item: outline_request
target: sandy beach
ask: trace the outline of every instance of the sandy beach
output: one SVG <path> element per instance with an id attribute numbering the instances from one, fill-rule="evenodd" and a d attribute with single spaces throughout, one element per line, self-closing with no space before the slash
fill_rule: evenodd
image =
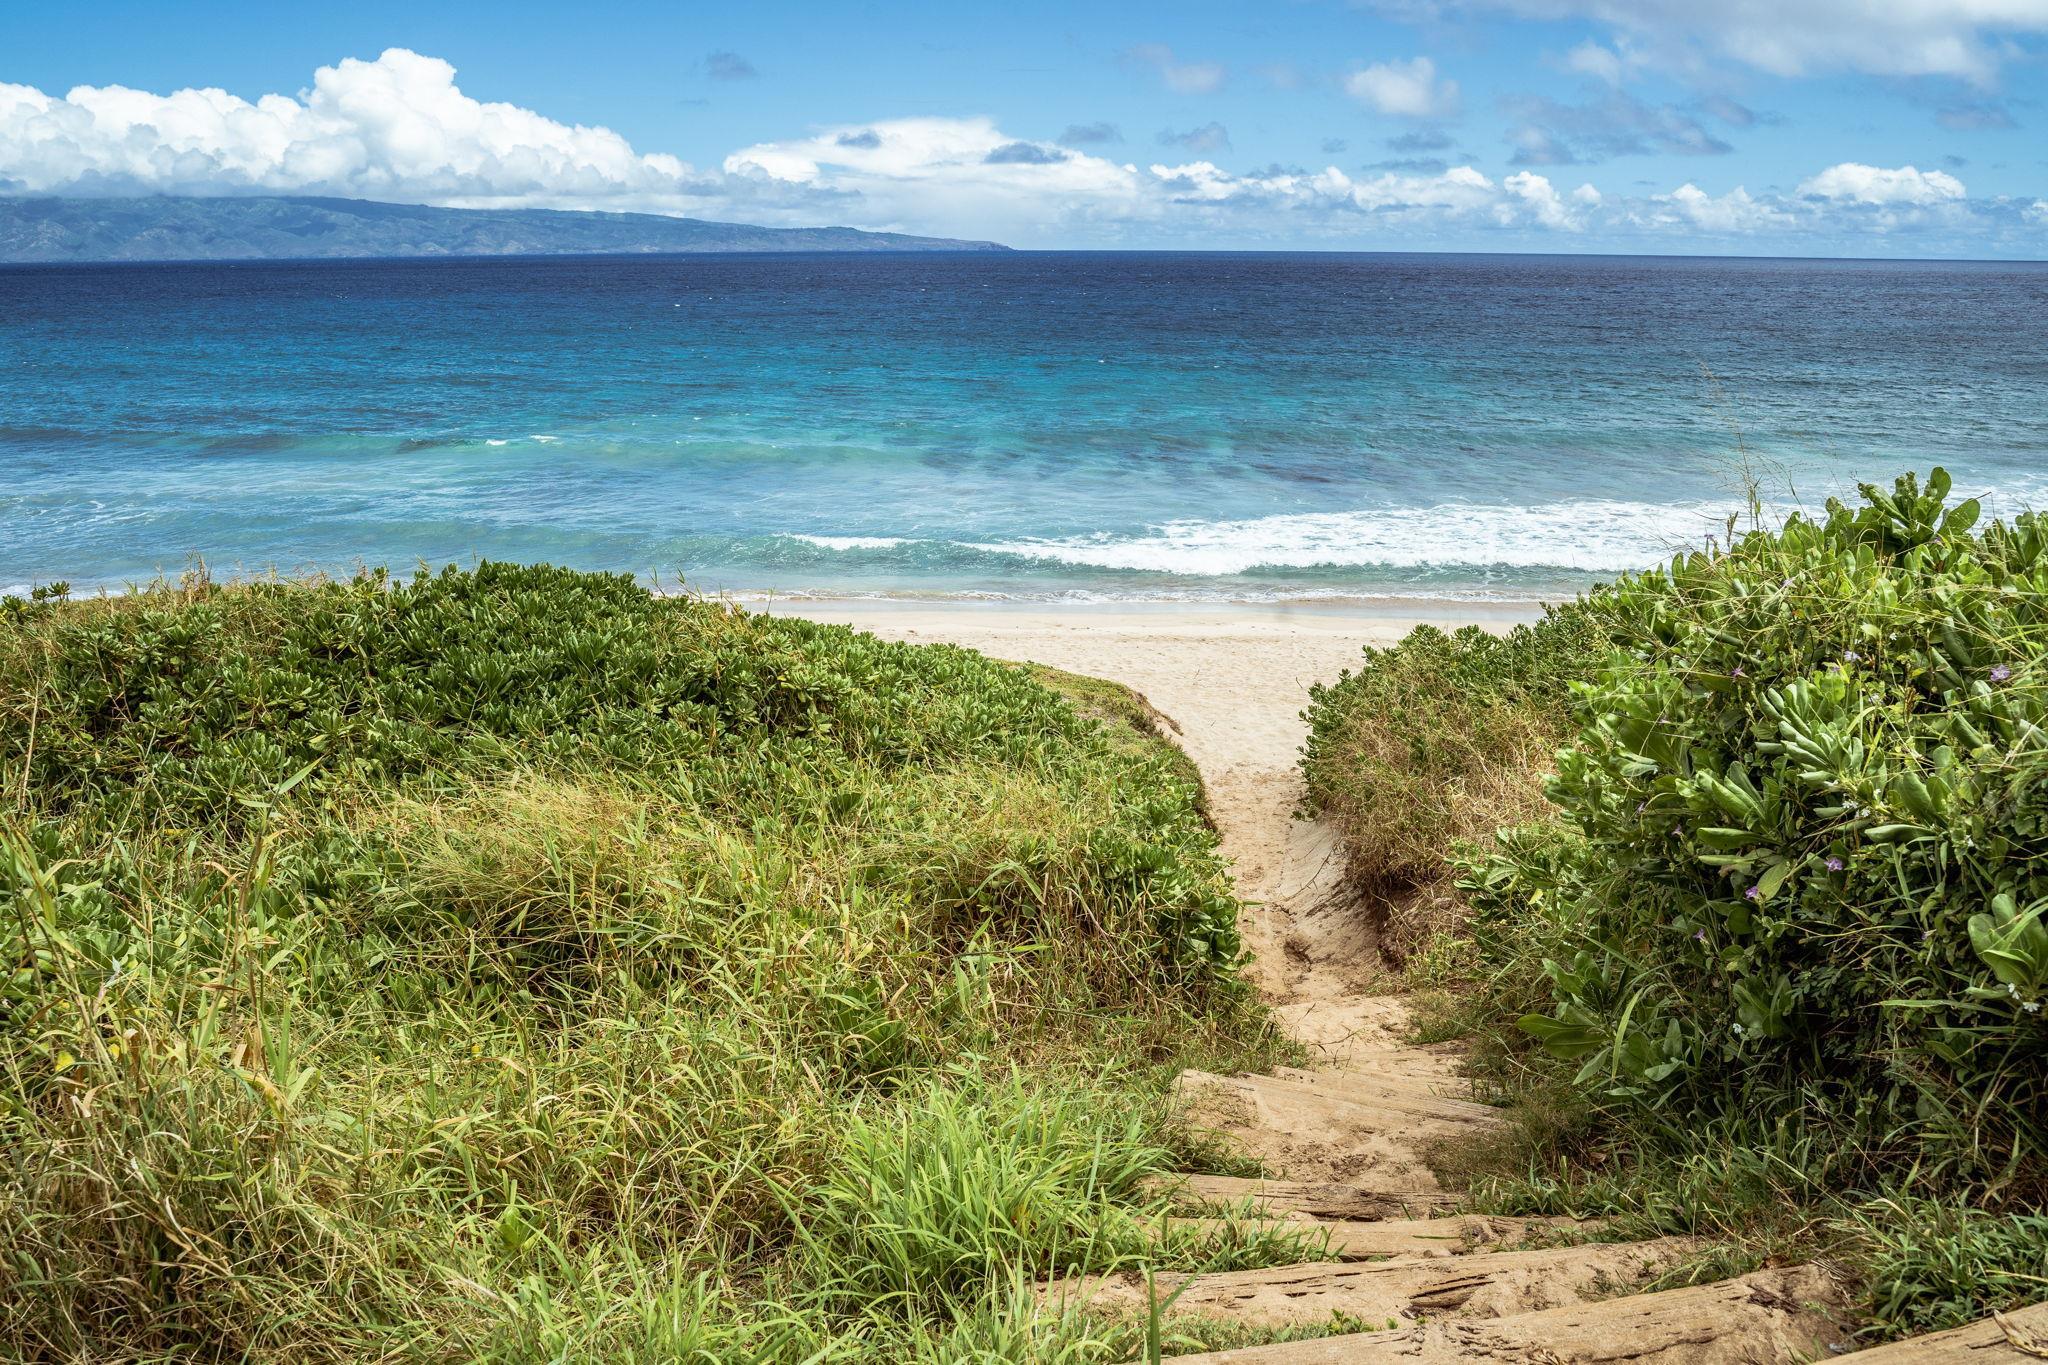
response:
<path id="1" fill-rule="evenodd" d="M 758 610 L 852 625 L 885 637 L 920 643 L 942 642 L 1118 681 L 1142 693 L 1177 729 L 1177 738 L 1204 774 L 1214 815 L 1243 893 L 1257 904 L 1244 926 L 1262 989 L 1275 1004 L 1329 1022 L 1331 1002 L 1356 997 L 1376 956 L 1355 941 L 1364 928 L 1336 893 L 1341 868 L 1334 835 L 1313 823 L 1292 818 L 1301 790 L 1296 758 L 1307 728 L 1301 714 L 1311 685 L 1337 678 L 1368 645 L 1392 643 L 1420 623 L 1505 630 L 1541 614 L 1538 604 L 1408 600 L 1374 603 L 1033 605 L 789 599 L 748 605 Z M 1345 1032 L 1361 1021 L 1340 1021 L 1329 1026 Z"/>

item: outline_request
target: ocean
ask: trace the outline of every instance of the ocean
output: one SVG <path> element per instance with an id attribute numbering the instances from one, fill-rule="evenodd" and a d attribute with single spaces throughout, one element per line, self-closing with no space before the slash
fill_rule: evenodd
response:
<path id="1" fill-rule="evenodd" d="M 626 571 L 708 592 L 1147 600 L 1550 596 L 1652 563 L 1721 531 L 1753 475 L 1774 507 L 1815 506 L 1861 481 L 1938 463 L 2007 514 L 2048 490 L 2048 264 L 1360 254 L 1022 253 L 1002 255 L 730 256 L 27 267 L 0 269 L 0 590 L 53 581 L 113 589 L 205 565 L 217 576 L 511 559 Z"/>

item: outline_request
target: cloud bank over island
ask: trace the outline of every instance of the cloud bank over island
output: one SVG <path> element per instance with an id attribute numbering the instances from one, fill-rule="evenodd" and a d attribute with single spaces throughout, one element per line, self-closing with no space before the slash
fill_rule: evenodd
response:
<path id="1" fill-rule="evenodd" d="M 465 95 L 449 61 L 395 47 L 373 60 L 350 58 L 319 69 L 306 90 L 248 100 L 214 88 L 156 93 L 117 86 L 80 86 L 60 95 L 0 82 L 0 193 L 16 195 L 315 194 L 454 207 L 533 207 L 628 210 L 790 225 L 834 224 L 1052 246 L 1311 244 L 1386 249 L 1497 244 L 1503 250 L 1649 249 L 1828 254 L 2043 254 L 2048 248 L 2048 201 L 1972 195 L 1948 170 L 1821 161 L 1789 192 L 1733 188 L 1715 196 L 1689 181 L 1661 190 L 1553 175 L 1575 158 L 1532 150 L 1512 173 L 1488 175 L 1472 164 L 1415 162 L 1376 171 L 1308 166 L 1229 169 L 1229 130 L 1215 121 L 1161 134 L 1155 158 L 1123 159 L 1121 134 L 1105 123 L 1026 131 L 983 116 L 888 118 L 810 128 L 734 150 L 713 167 L 638 148 L 608 127 L 563 123 L 535 110 Z M 1350 97 L 1396 118 L 1430 121 L 1456 110 L 1459 90 L 1427 57 L 1359 66 L 1343 83 Z M 1158 46 L 1126 55 L 1173 89 L 1195 96 L 1218 88 L 1224 76 Z M 1942 47 L 1937 29 L 1925 29 L 1914 64 L 1972 71 L 1995 55 Z M 1810 44 L 1751 56 L 1786 63 L 1820 60 Z M 1532 125 L 1572 132 L 1567 114 L 1533 109 Z M 745 60 L 720 53 L 726 79 L 753 79 Z M 1428 129 L 1412 136 L 1448 150 L 1449 138 Z M 1604 80 L 1611 63 L 1579 54 Z"/>

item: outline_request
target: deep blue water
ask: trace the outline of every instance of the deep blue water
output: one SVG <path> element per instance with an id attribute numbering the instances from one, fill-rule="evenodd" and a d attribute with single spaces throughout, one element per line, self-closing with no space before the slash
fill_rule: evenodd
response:
<path id="1" fill-rule="evenodd" d="M 1858 481 L 1938 462 L 2008 512 L 2048 488 L 2048 265 L 1477 256 L 1027 253 L 990 256 L 799 256 L 0 268 L 0 589 L 61 578 L 83 587 L 175 574 L 202 558 L 218 573 L 515 558 L 682 577 L 697 588 L 1176 597 L 1549 592 L 1644 564 L 1711 531 L 1739 498 L 1738 449 L 1765 473 L 1772 498 L 1813 503 Z"/>

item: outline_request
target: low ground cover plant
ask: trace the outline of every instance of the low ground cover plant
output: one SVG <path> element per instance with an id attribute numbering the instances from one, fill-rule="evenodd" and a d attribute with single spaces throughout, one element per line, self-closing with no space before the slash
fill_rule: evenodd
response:
<path id="1" fill-rule="evenodd" d="M 24 1358 L 540 1360 L 1115 1358 L 1129 1332 L 1028 1308 L 1031 1277 L 1128 1263 L 1251 1264 L 1298 1255 L 1295 1239 L 1255 1233 L 1171 1235 L 1142 1178 L 1190 1156 L 1163 1084 L 1178 1064 L 1258 1065 L 1273 1038 L 1238 977 L 1237 905 L 1184 763 L 1100 697 L 958 649 L 913 646 L 644 591 L 629 578 L 490 564 L 398 581 L 165 585 L 121 599 L 8 603 L 0 622 L 0 1329 Z"/>
<path id="2" fill-rule="evenodd" d="M 1988 526 L 1939 471 L 1732 538 L 1592 594 L 1577 608 L 1605 639 L 1570 671 L 1567 734 L 1547 771 L 1547 812 L 1482 843 L 1444 841 L 1437 852 L 1461 870 L 1463 1019 L 1495 1037 L 1494 1081 L 1542 1101 L 1544 1138 L 1532 1164 L 1494 1188 L 1506 1202 L 1616 1213 L 1658 1209 L 1666 1227 L 1713 1217 L 1699 1190 L 1726 1195 L 1727 1232 L 1792 1227 L 1808 1253 L 1824 1227 L 1832 1250 L 1865 1270 L 1872 1318 L 1882 1332 L 1939 1326 L 2048 1292 L 2048 1254 L 2033 1233 L 2048 1184 L 2048 828 L 2041 817 L 2048 766 L 2048 522 L 2031 513 Z M 1539 691 L 1557 680 L 1528 654 L 1480 648 Z M 1461 661 L 1427 640 L 1415 667 L 1455 680 Z M 1511 715 L 1528 705 L 1512 683 L 1474 694 Z"/>

